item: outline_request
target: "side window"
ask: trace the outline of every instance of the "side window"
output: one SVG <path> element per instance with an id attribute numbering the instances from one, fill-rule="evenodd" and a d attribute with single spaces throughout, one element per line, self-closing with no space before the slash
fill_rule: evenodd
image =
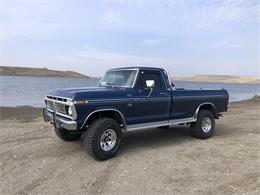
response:
<path id="1" fill-rule="evenodd" d="M 146 80 L 153 80 L 155 81 L 155 85 L 154 89 L 155 93 L 156 91 L 160 92 L 164 90 L 165 90 L 165 86 L 163 85 L 162 76 L 161 78 L 161 73 L 158 71 L 148 70 L 150 71 L 141 71 L 139 77 L 137 84 L 137 88 L 141 90 L 144 90 L 146 87 Z"/>

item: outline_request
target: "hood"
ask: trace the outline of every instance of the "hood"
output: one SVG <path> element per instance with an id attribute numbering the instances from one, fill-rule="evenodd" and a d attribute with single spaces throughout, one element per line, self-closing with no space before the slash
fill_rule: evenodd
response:
<path id="1" fill-rule="evenodd" d="M 109 87 L 85 87 L 81 88 L 69 88 L 57 89 L 49 92 L 47 95 L 54 96 L 69 98 L 75 101 L 78 100 L 87 100 L 106 99 L 111 99 L 115 98 L 122 97 L 123 94 L 126 94 L 126 92 L 125 88 L 121 88 L 113 87 L 115 88 Z"/>

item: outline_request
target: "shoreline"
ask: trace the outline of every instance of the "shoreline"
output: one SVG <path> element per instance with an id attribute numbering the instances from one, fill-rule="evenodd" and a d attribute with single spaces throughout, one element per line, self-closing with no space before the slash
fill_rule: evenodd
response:
<path id="1" fill-rule="evenodd" d="M 53 75 L 10 75 L 0 74 L 0 76 L 16 77 L 45 77 L 50 78 L 48 77 L 53 78 L 75 78 L 90 79 L 95 79 L 95 77 L 83 76 L 66 76 L 60 75 L 62 76 L 55 75 L 51 76 Z"/>

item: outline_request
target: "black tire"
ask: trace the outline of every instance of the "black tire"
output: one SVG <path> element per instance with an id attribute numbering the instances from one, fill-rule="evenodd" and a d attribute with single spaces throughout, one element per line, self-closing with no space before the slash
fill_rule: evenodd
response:
<path id="1" fill-rule="evenodd" d="M 116 120 L 109 118 L 100 118 L 92 122 L 92 123 L 88 129 L 83 133 L 83 142 L 86 152 L 95 158 L 99 160 L 104 160 L 108 159 L 112 157 L 118 152 L 119 148 L 121 142 L 122 132 L 121 128 Z M 106 151 L 103 148 L 107 146 L 103 144 L 101 144 L 102 140 L 102 137 L 106 132 L 111 130 L 115 131 L 111 134 L 116 134 L 115 138 L 111 140 L 115 140 L 113 145 L 112 146 L 110 145 L 112 148 Z"/>
<path id="2" fill-rule="evenodd" d="M 64 141 L 75 141 L 79 139 L 80 139 L 80 138 L 82 134 L 81 132 L 75 131 L 71 131 L 61 128 L 54 128 L 55 132 L 58 137 Z"/>
<path id="3" fill-rule="evenodd" d="M 206 139 L 212 136 L 215 130 L 215 119 L 213 113 L 207 110 L 202 110 L 200 111 L 199 111 L 196 122 L 191 124 L 191 132 L 194 137 L 201 139 Z M 204 124 L 203 126 L 205 120 L 206 121 L 208 121 L 208 122 L 206 122 L 206 127 Z M 207 124 L 210 124 L 210 125 L 208 127 L 207 129 Z M 209 121 L 210 119 L 210 123 L 209 122 Z"/>

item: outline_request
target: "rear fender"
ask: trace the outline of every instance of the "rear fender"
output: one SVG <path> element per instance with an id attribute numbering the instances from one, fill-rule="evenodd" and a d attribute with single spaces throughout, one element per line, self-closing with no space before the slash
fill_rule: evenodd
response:
<path id="1" fill-rule="evenodd" d="M 210 102 L 207 102 L 200 104 L 196 110 L 194 115 L 194 119 L 197 119 L 199 111 L 202 110 L 207 110 L 211 111 L 214 116 L 215 119 L 219 119 L 219 117 L 216 111 L 216 108 L 214 104 Z"/>

